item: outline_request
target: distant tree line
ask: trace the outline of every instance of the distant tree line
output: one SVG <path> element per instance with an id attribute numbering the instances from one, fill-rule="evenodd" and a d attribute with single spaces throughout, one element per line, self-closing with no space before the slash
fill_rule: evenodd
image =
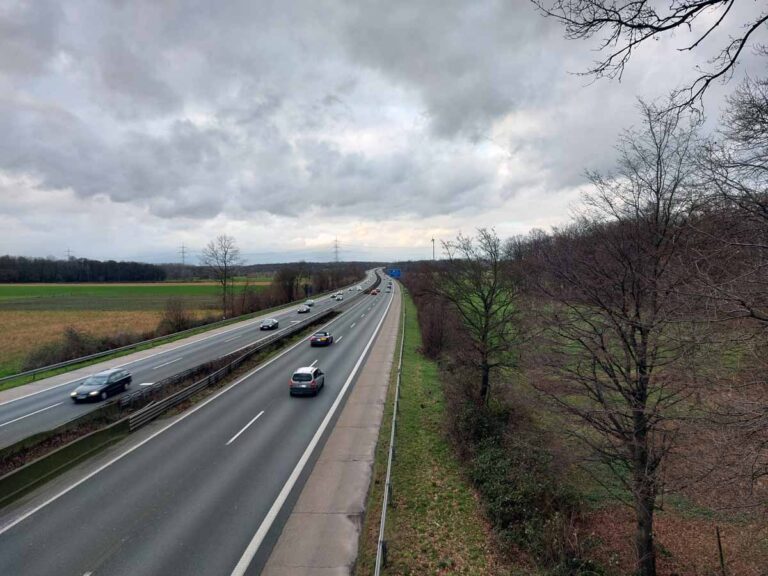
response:
<path id="1" fill-rule="evenodd" d="M 305 262 L 283 263 L 253 264 L 243 264 L 237 267 L 237 275 L 248 277 L 274 277 L 280 270 L 293 268 L 300 266 L 311 273 L 316 270 L 322 272 L 336 268 L 344 270 L 351 266 L 365 270 L 379 267 L 385 264 L 378 262 L 368 262 L 346 261 L 344 262 Z M 203 264 L 162 263 L 158 264 L 165 272 L 168 280 L 182 280 L 203 279 L 214 280 L 215 276 L 212 272 L 211 268 Z"/>
<path id="2" fill-rule="evenodd" d="M 0 282 L 9 283 L 80 282 L 110 282 L 161 281 L 166 279 L 166 272 L 161 266 L 146 263 L 118 261 L 100 261 L 81 258 L 71 258 L 67 260 L 58 260 L 42 258 L 32 258 L 6 255 L 0 257 Z"/>

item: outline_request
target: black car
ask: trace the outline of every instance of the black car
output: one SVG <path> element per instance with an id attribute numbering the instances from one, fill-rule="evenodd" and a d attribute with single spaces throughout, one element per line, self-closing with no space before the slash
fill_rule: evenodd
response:
<path id="1" fill-rule="evenodd" d="M 330 346 L 333 342 L 333 335 L 329 332 L 325 331 L 321 331 L 313 334 L 310 338 L 310 346 Z"/>
<path id="2" fill-rule="evenodd" d="M 277 319 L 269 318 L 271 319 L 266 319 L 261 322 L 260 327 L 261 330 L 271 330 L 279 328 L 279 323 Z"/>
<path id="3" fill-rule="evenodd" d="M 110 394 L 118 392 L 125 391 L 132 381 L 132 376 L 128 371 L 121 369 L 111 369 L 96 374 L 89 377 L 70 394 L 70 396 L 74 402 L 90 400 L 105 400 Z"/>

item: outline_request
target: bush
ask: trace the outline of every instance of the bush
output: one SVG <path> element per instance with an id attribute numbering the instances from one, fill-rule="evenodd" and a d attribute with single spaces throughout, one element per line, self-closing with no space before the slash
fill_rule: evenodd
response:
<path id="1" fill-rule="evenodd" d="M 166 303 L 165 311 L 156 331 L 158 336 L 170 334 L 188 329 L 192 327 L 194 323 L 194 319 L 189 313 L 184 302 L 181 298 L 169 298 Z"/>
<path id="2" fill-rule="evenodd" d="M 514 409 L 501 403 L 496 403 L 486 408 L 461 394 L 464 387 L 448 385 L 448 400 L 456 417 L 449 425 L 470 479 L 480 494 L 488 519 L 503 541 L 526 551 L 540 564 L 547 567 L 551 574 L 566 576 L 601 574 L 600 568 L 584 560 L 584 547 L 590 542 L 579 542 L 574 536 L 580 509 L 578 497 L 568 486 L 560 482 L 544 436 L 537 432 L 535 425 L 520 407 Z"/>

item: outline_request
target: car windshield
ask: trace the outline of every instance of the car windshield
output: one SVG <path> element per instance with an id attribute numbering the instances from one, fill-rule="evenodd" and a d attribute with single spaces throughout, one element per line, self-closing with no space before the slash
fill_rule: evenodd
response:
<path id="1" fill-rule="evenodd" d="M 293 375 L 293 380 L 299 382 L 308 382 L 312 380 L 312 375 L 308 373 L 297 373 Z"/>
<path id="2" fill-rule="evenodd" d="M 104 384 L 108 381 L 108 375 L 95 375 L 86 379 L 83 383 L 83 387 L 95 387 L 100 386 Z"/>
<path id="3" fill-rule="evenodd" d="M 323 332 L 319 332 L 314 335 L 316 337 L 326 337 L 327 335 L 328 334 Z"/>

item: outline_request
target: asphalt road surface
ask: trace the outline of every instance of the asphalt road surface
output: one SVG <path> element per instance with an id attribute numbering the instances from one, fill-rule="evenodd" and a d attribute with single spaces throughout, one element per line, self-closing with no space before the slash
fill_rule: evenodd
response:
<path id="1" fill-rule="evenodd" d="M 91 473 L 41 500 L 41 504 L 0 526 L 0 574 L 47 576 L 154 575 L 173 576 L 258 574 L 312 464 L 343 405 L 397 291 L 362 297 L 328 325 L 336 340 L 330 347 L 313 348 L 304 339 L 163 427 L 138 444 L 124 449 Z M 289 397 L 288 380 L 296 367 L 318 365 L 326 374 L 325 388 L 315 397 Z"/>
<path id="2" fill-rule="evenodd" d="M 298 305 L 264 316 L 234 324 L 217 333 L 202 337 L 192 337 L 174 342 L 170 349 L 150 355 L 138 353 L 143 357 L 137 359 L 135 354 L 122 357 L 118 360 L 92 366 L 89 373 L 94 373 L 109 367 L 119 366 L 128 369 L 133 375 L 132 389 L 142 386 L 147 386 L 190 368 L 230 353 L 272 335 L 275 331 L 261 331 L 259 327 L 261 319 L 268 317 L 280 320 L 279 331 L 289 328 L 292 321 L 298 321 L 319 313 L 338 303 L 327 297 L 317 300 L 309 314 L 297 314 Z M 70 392 L 82 382 L 83 378 L 61 381 L 62 377 L 50 378 L 51 385 L 42 391 L 0 404 L 0 449 L 34 434 L 52 429 L 97 408 L 99 403 L 83 403 L 75 405 L 69 397 Z M 375 281 L 374 271 L 369 271 L 364 281 L 359 284 L 365 288 Z M 361 292 L 344 290 L 345 301 L 355 300 Z"/>

